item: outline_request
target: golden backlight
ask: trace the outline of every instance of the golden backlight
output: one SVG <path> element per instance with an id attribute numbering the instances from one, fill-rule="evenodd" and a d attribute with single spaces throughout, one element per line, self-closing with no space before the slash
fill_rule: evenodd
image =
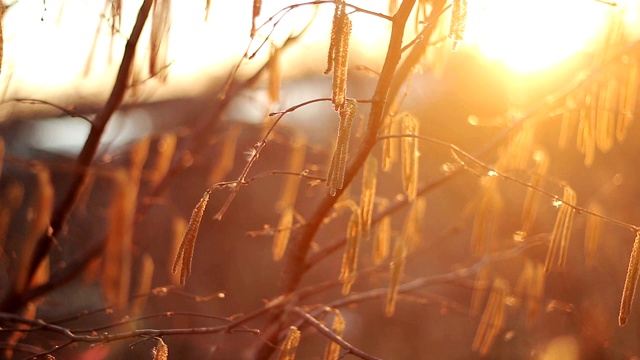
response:
<path id="1" fill-rule="evenodd" d="M 603 28 L 610 12 L 620 10 L 612 6 L 593 0 L 485 0 L 483 1 L 469 1 L 466 37 L 465 42 L 468 46 L 476 48 L 479 52 L 488 58 L 502 63 L 516 72 L 525 73 L 541 70 L 559 63 L 589 46 Z"/>

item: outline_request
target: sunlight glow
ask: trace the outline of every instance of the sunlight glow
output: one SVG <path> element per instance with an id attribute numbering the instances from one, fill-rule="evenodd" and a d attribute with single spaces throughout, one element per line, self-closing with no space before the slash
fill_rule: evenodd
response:
<path id="1" fill-rule="evenodd" d="M 5 56 L 0 80 L 13 83 L 10 93 L 24 90 L 35 96 L 43 97 L 53 89 L 59 94 L 61 89 L 81 83 L 83 92 L 90 92 L 90 97 L 95 97 L 94 91 L 102 91 L 106 79 L 113 79 L 128 35 L 134 23 L 141 1 L 123 2 L 121 32 L 112 37 L 107 21 L 109 11 L 104 2 L 80 0 L 49 0 L 44 3 L 36 1 L 20 1 L 11 7 L 4 19 Z M 168 82 L 154 90 L 152 95 L 156 98 L 169 91 L 180 91 L 182 95 L 198 92 L 199 87 L 225 76 L 240 59 L 247 48 L 250 38 L 252 1 L 214 2 L 205 21 L 204 1 L 173 2 L 172 8 L 168 60 L 171 64 Z M 287 75 L 296 76 L 309 71 L 322 71 L 326 65 L 326 57 L 333 7 L 330 3 L 319 6 L 316 21 L 297 45 L 301 50 L 294 60 L 297 65 L 287 69 Z M 272 34 L 272 23 L 260 30 L 250 48 L 250 54 L 260 48 L 255 59 L 243 61 L 239 75 L 251 73 L 269 57 L 270 45 L 258 47 L 268 35 L 271 42 L 279 46 L 289 35 L 298 33 L 314 16 L 315 6 L 305 5 L 289 12 L 281 19 Z M 388 22 L 372 16 L 357 13 L 352 16 L 355 28 L 352 39 L 366 55 L 379 61 L 378 51 L 371 51 L 388 40 Z M 144 79 L 148 58 L 149 25 L 140 38 L 136 66 Z M 266 2 L 256 23 L 260 25 L 285 6 L 301 2 L 289 0 L 276 2 Z M 352 0 L 351 4 L 362 6 L 373 11 L 384 12 L 388 6 L 384 0 Z"/>
<path id="2" fill-rule="evenodd" d="M 592 0 L 486 0 L 484 1 L 469 1 L 467 27 L 465 43 L 475 48 L 487 58 L 501 62 L 516 72 L 525 73 L 544 69 L 561 62 L 585 48 L 604 26 L 609 12 L 613 11 L 611 6 Z"/>

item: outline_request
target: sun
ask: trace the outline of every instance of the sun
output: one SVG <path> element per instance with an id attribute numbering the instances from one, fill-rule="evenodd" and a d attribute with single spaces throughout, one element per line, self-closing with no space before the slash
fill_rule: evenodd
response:
<path id="1" fill-rule="evenodd" d="M 486 0 L 482 1 L 469 1 L 465 43 L 488 58 L 502 63 L 512 70 L 522 74 L 542 70 L 559 63 L 586 48 L 604 27 L 608 16 L 613 11 L 617 11 L 616 7 L 593 0 Z"/>

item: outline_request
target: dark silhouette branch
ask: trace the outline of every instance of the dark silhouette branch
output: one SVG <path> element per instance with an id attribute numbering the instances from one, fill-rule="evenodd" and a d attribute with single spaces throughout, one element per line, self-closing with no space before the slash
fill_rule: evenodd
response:
<path id="1" fill-rule="evenodd" d="M 93 121 L 90 133 L 76 161 L 77 171 L 72 181 L 69 189 L 65 197 L 55 209 L 51 219 L 50 226 L 46 233 L 41 236 L 36 245 L 28 266 L 28 274 L 25 283 L 29 284 L 37 268 L 49 252 L 55 237 L 60 233 L 78 198 L 85 184 L 90 167 L 109 119 L 123 102 L 129 79 L 136 47 L 154 0 L 145 0 L 140 9 L 130 37 L 126 43 L 122 61 L 117 75 L 113 89 L 105 105 Z M 22 295 L 17 289 L 24 284 L 14 284 L 0 305 L 1 310 L 11 312 L 18 310 L 24 303 L 21 299 Z"/>

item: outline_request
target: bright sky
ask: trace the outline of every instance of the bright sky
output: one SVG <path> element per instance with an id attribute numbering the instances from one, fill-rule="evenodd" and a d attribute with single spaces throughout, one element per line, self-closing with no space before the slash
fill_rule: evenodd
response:
<path id="1" fill-rule="evenodd" d="M 25 94 L 26 88 L 31 97 L 42 96 L 52 90 L 87 97 L 105 94 L 105 74 L 113 79 L 123 46 L 137 13 L 140 1 L 123 1 L 123 34 L 115 36 L 112 49 L 110 31 L 104 20 L 97 38 L 95 53 L 89 74 L 84 75 L 92 45 L 107 1 L 85 0 L 47 0 L 45 9 L 42 1 L 17 1 L 4 18 L 4 57 L 0 85 L 6 87 L 7 80 L 12 80 L 8 94 Z M 466 39 L 462 46 L 476 51 L 519 72 L 537 71 L 558 63 L 584 48 L 601 29 L 608 14 L 622 9 L 630 20 L 637 24 L 638 0 L 621 0 L 616 8 L 591 0 L 470 0 Z M 172 62 L 169 84 L 186 95 L 199 90 L 197 81 L 226 73 L 245 50 L 249 39 L 251 1 L 211 1 L 210 20 L 204 21 L 204 0 L 173 1 L 172 30 L 169 46 L 169 58 Z M 316 46 L 319 41 L 327 42 L 332 6 L 322 5 L 319 19 L 297 51 L 300 56 L 291 59 L 288 71 L 321 70 L 324 66 L 325 46 Z M 357 61 L 379 63 L 382 57 L 380 53 L 386 44 L 390 26 L 387 21 L 363 14 L 353 14 L 353 42 L 370 57 Z M 280 24 L 274 35 L 276 42 L 283 40 L 289 32 L 302 27 L 313 14 L 313 6 L 302 6 L 289 13 Z M 259 24 L 285 5 L 296 1 L 265 1 Z M 349 2 L 368 9 L 387 13 L 387 2 L 382 0 L 355 0 Z M 164 89 L 155 89 L 152 95 L 162 97 Z M 261 64 L 259 58 L 246 66 Z M 266 56 L 269 50 L 266 46 L 261 55 Z M 138 59 L 140 64 L 144 65 L 144 59 Z"/>
<path id="2" fill-rule="evenodd" d="M 7 12 L 3 20 L 4 40 L 4 56 L 0 78 L 0 89 L 5 97 L 23 97 L 49 100 L 65 106 L 85 101 L 95 101 L 98 107 L 106 97 L 113 83 L 124 45 L 142 1 L 123 0 L 122 33 L 112 38 L 104 16 L 108 0 L 47 0 L 45 9 L 42 1 L 17 1 Z M 615 8 L 593 0 L 469 0 L 467 32 L 461 49 L 475 51 L 520 73 L 539 71 L 562 61 L 585 48 L 602 29 L 608 16 L 617 10 L 623 13 L 631 29 L 639 30 L 640 0 L 620 0 Z M 160 86 L 152 80 L 141 93 L 142 101 L 169 97 L 198 95 L 212 81 L 219 83 L 245 51 L 249 40 L 252 1 L 222 1 L 212 0 L 209 19 L 205 21 L 205 0 L 173 1 L 172 24 L 168 58 L 172 62 L 168 83 Z M 319 9 L 316 23 L 285 59 L 285 73 L 292 77 L 310 71 L 320 74 L 326 65 L 326 54 L 333 7 L 327 3 Z M 350 65 L 365 65 L 375 69 L 381 65 L 391 26 L 388 21 L 364 14 L 352 14 L 353 28 L 352 41 L 353 53 L 359 55 Z M 287 14 L 277 27 L 272 38 L 277 45 L 291 33 L 301 29 L 314 14 L 313 6 L 301 6 Z M 259 25 L 283 7 L 300 1 L 265 0 Z M 379 13 L 387 13 L 388 5 L 386 0 L 352 0 L 348 2 Z M 246 62 L 242 69 L 248 73 L 269 55 L 267 45 L 255 60 Z M 69 139 L 69 123 L 56 127 L 54 122 L 46 122 L 64 133 L 58 137 Z M 146 68 L 145 49 L 137 59 L 139 68 Z M 54 129 L 44 129 L 43 135 L 49 145 Z M 96 47 L 88 72 L 87 61 L 95 41 Z M 148 27 L 139 48 L 147 49 Z M 79 122 L 81 132 L 88 131 L 87 124 Z M 119 127 L 114 136 L 121 136 L 124 132 Z M 0 117 L 3 111 L 10 111 L 8 107 L 0 108 Z M 143 118 L 135 123 L 144 124 Z M 315 93 L 306 96 L 322 96 Z"/>

